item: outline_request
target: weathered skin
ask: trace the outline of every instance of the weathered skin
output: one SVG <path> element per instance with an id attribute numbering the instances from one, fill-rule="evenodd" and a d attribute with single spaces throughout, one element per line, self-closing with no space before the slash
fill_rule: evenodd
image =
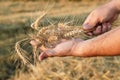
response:
<path id="1" fill-rule="evenodd" d="M 43 60 L 44 58 L 56 56 L 77 56 L 84 57 L 101 56 L 111 56 L 120 55 L 120 35 L 119 37 L 120 31 L 120 27 L 117 27 L 117 28 L 110 31 L 109 31 L 111 28 L 111 23 L 116 20 L 120 11 L 120 0 L 112 0 L 112 1 L 98 8 L 91 12 L 87 19 L 85 21 L 83 25 L 84 30 L 86 30 L 88 35 L 96 35 L 101 34 L 98 37 L 91 39 L 85 41 L 76 39 L 74 40 L 65 41 L 59 44 L 54 48 L 53 49 L 45 50 L 40 54 L 39 59 L 39 60 Z M 35 40 L 34 42 L 31 42 L 32 45 L 36 44 Z M 103 34 L 101 33 L 105 33 Z M 96 29 L 93 29 L 94 28 Z"/>

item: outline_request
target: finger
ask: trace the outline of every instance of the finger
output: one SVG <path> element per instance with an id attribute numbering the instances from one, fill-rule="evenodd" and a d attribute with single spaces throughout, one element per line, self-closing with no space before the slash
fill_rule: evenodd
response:
<path id="1" fill-rule="evenodd" d="M 110 23 L 107 23 L 108 31 L 111 30 L 112 26 Z"/>
<path id="2" fill-rule="evenodd" d="M 48 48 L 43 45 L 38 48 L 43 51 L 50 50 L 52 48 Z"/>
<path id="3" fill-rule="evenodd" d="M 55 42 L 56 43 L 50 44 L 54 47 L 53 48 L 57 46 L 56 45 L 60 44 L 60 43 L 68 41 L 67 39 L 62 39 Z M 52 48 L 44 47 L 46 46 L 42 45 L 38 48 L 43 51 L 51 50 Z"/>
<path id="4" fill-rule="evenodd" d="M 112 23 L 117 19 L 119 15 L 118 14 L 116 15 L 111 19 L 110 18 L 109 22 Z"/>
<path id="5" fill-rule="evenodd" d="M 41 61 L 46 58 L 49 57 L 51 57 L 56 56 L 56 52 L 55 51 L 51 49 L 52 50 L 47 50 L 41 53 L 39 57 L 40 62 Z"/>
<path id="6" fill-rule="evenodd" d="M 102 26 L 100 25 L 95 29 L 97 30 L 93 31 L 94 36 L 95 35 L 98 35 L 102 33 Z"/>
<path id="7" fill-rule="evenodd" d="M 56 43 L 56 45 L 61 43 L 64 42 L 69 41 L 66 39 L 60 39 L 62 40 L 58 40 Z"/>
<path id="8" fill-rule="evenodd" d="M 86 20 L 85 21 L 83 25 L 83 29 L 87 31 L 88 31 L 94 28 L 98 23 L 98 17 L 94 17 L 96 16 L 94 14 L 90 14 Z"/>
<path id="9" fill-rule="evenodd" d="M 31 40 L 30 43 L 32 46 L 36 46 L 37 44 L 38 43 L 34 40 Z"/>
<path id="10" fill-rule="evenodd" d="M 39 61 L 43 61 L 42 60 L 48 57 L 46 53 L 47 52 L 42 52 L 39 57 L 39 59 L 38 57 Z"/>
<path id="11" fill-rule="evenodd" d="M 62 39 L 57 41 L 56 41 L 52 43 L 51 44 L 52 48 L 55 48 L 58 44 L 69 41 L 66 39 Z"/>
<path id="12" fill-rule="evenodd" d="M 74 38 L 72 39 L 76 42 L 81 42 L 85 40 L 78 38 Z"/>
<path id="13" fill-rule="evenodd" d="M 107 23 L 103 23 L 102 26 L 102 33 L 104 33 L 108 31 L 108 28 Z"/>
<path id="14" fill-rule="evenodd" d="M 86 32 L 86 35 L 91 36 L 93 36 L 93 33 L 92 32 L 88 32 L 87 34 Z"/>

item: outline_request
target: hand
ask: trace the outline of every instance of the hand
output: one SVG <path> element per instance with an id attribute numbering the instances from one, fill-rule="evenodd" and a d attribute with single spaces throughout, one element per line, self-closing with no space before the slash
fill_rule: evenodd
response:
<path id="1" fill-rule="evenodd" d="M 84 40 L 81 39 L 74 39 L 76 40 L 71 40 L 65 41 L 57 45 L 55 48 L 43 51 L 40 55 L 39 58 L 40 61 L 48 57 L 61 56 L 72 56 L 73 54 L 71 51 L 76 42 L 80 42 Z"/>
<path id="2" fill-rule="evenodd" d="M 105 32 L 110 30 L 111 28 L 111 24 L 117 19 L 118 15 L 118 13 L 116 9 L 115 9 L 113 4 L 112 3 L 108 3 L 108 4 L 102 6 L 96 9 L 90 13 L 90 14 L 85 21 L 83 25 L 84 30 L 86 30 L 88 35 L 98 35 Z"/>

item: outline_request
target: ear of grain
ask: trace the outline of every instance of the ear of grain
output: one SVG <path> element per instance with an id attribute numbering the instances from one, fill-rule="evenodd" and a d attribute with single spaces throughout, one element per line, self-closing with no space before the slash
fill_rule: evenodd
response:
<path id="1" fill-rule="evenodd" d="M 40 28 L 41 21 L 43 20 L 48 11 L 44 12 L 42 12 L 42 13 L 36 20 L 32 25 L 31 27 L 36 30 L 36 34 L 32 34 L 32 37 L 30 39 L 38 40 L 39 43 L 35 46 L 33 46 L 34 59 L 38 57 L 37 54 L 38 54 L 37 51 L 38 53 L 38 48 L 42 46 L 42 45 L 46 47 L 47 48 L 51 48 L 53 44 L 55 46 L 56 43 L 57 45 L 57 41 L 64 39 L 80 38 L 82 37 L 80 36 L 84 34 L 84 33 L 81 27 L 82 26 L 68 25 L 76 20 L 75 19 L 76 18 L 78 17 L 74 17 L 74 19 L 75 20 L 64 22 L 60 22 L 65 20 L 61 20 L 63 19 L 67 19 L 64 21 L 68 20 L 69 19 L 73 19 L 73 17 L 71 16 L 66 17 L 68 18 L 64 18 L 67 16 L 61 17 L 57 17 L 60 18 L 59 20 L 58 18 L 58 22 L 57 24 L 53 24 L 50 22 L 51 25 L 44 27 Z M 22 48 L 20 45 L 24 40 L 19 41 L 17 42 L 15 47 L 17 52 L 19 56 L 23 62 L 24 64 L 29 63 L 29 58 L 24 54 L 28 53 L 23 49 Z M 80 20 L 79 21 L 78 19 L 76 23 L 78 24 Z M 81 18 L 82 20 L 84 19 L 82 18 Z M 49 21 L 49 20 L 50 19 L 46 20 Z"/>
<path id="2" fill-rule="evenodd" d="M 28 40 L 29 39 L 25 39 L 18 41 L 15 45 L 15 49 L 18 55 L 23 62 L 25 64 L 30 63 L 29 60 L 28 56 L 26 56 L 27 52 L 21 48 L 20 44 L 24 41 Z"/>
<path id="3" fill-rule="evenodd" d="M 31 24 L 31 27 L 36 30 L 40 29 L 39 28 L 40 21 L 42 20 L 47 13 L 47 11 L 45 12 L 43 12 L 41 16 L 37 18 L 35 22 Z"/>

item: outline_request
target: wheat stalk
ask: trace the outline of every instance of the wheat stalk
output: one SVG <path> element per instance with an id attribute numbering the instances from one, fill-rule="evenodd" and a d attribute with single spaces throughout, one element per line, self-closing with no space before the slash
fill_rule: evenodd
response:
<path id="1" fill-rule="evenodd" d="M 27 52 L 20 47 L 22 46 L 20 46 L 22 42 L 29 40 L 28 39 L 28 38 L 21 40 L 16 43 L 15 45 L 15 49 L 18 55 L 23 62 L 25 64 L 30 63 L 29 60 L 29 58 L 24 54 L 27 54 Z"/>
<path id="2" fill-rule="evenodd" d="M 43 12 L 41 16 L 37 18 L 35 22 L 31 24 L 31 27 L 36 30 L 39 30 L 39 24 L 44 17 L 47 13 L 47 11 L 45 12 Z"/>
<path id="3" fill-rule="evenodd" d="M 34 23 L 32 23 L 31 27 L 36 30 L 36 34 L 32 34 L 30 38 L 28 39 L 31 40 L 37 40 L 37 42 L 38 42 L 36 46 L 33 46 L 34 59 L 34 61 L 37 56 L 37 53 L 40 48 L 40 47 L 44 46 L 44 50 L 45 49 L 53 48 L 55 45 L 56 43 L 57 45 L 57 41 L 64 39 L 80 38 L 81 38 L 81 35 L 84 35 L 84 32 L 81 27 L 83 26 L 76 26 L 72 25 L 72 26 L 69 25 L 71 21 L 62 23 L 58 21 L 58 22 L 57 26 L 56 24 L 53 24 L 49 21 L 51 24 L 51 25 L 44 27 L 41 28 L 40 24 L 43 19 L 47 13 L 48 11 L 44 12 L 40 15 L 41 16 L 37 18 Z M 29 59 L 26 54 L 28 53 L 20 46 L 22 42 L 23 42 L 27 39 L 23 39 L 23 40 L 18 41 L 15 46 L 15 49 L 21 59 L 22 60 L 24 64 L 29 63 L 30 63 Z M 84 39 L 86 37 L 85 35 Z M 63 17 L 62 19 L 64 19 Z M 73 20 L 72 22 L 74 22 Z"/>

